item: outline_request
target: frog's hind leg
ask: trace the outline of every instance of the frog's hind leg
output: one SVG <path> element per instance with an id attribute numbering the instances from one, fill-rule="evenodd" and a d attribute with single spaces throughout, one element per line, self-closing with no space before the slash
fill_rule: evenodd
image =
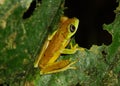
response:
<path id="1" fill-rule="evenodd" d="M 71 65 L 75 64 L 77 61 L 70 62 L 69 60 L 61 60 L 63 61 L 56 62 L 48 65 L 43 69 L 41 69 L 40 74 L 46 74 L 55 73 L 67 70 L 68 69 L 76 69 L 76 67 L 72 66 Z"/>
<path id="2" fill-rule="evenodd" d="M 49 44 L 49 41 L 52 40 L 53 36 L 56 34 L 57 30 L 53 32 L 52 35 L 49 35 L 42 48 L 40 53 L 34 63 L 34 66 L 35 68 L 38 67 L 39 62 L 43 55 L 45 51 Z"/>

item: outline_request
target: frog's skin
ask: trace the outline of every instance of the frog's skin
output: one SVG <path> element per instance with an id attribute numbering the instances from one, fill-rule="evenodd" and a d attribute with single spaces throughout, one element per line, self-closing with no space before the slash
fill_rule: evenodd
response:
<path id="1" fill-rule="evenodd" d="M 75 67 L 71 67 L 72 64 L 76 63 L 76 61 L 71 62 L 70 60 L 66 60 L 56 61 L 62 53 L 63 54 L 73 54 L 78 50 L 77 45 L 77 44 L 74 46 L 71 45 L 71 49 L 67 49 L 65 48 L 68 44 L 69 43 L 71 38 L 76 32 L 79 24 L 79 20 L 76 18 L 74 18 L 62 17 L 60 23 L 60 24 L 57 30 L 50 36 L 48 36 L 47 40 L 46 40 L 44 45 L 34 64 L 34 67 L 38 67 L 42 70 L 40 70 L 40 74 L 47 74 L 59 72 L 69 69 L 75 69 Z"/>

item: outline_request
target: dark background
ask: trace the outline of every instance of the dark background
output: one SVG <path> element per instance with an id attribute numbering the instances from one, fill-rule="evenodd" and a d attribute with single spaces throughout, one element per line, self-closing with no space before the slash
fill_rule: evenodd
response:
<path id="1" fill-rule="evenodd" d="M 101 45 L 103 44 L 107 45 L 111 44 L 112 40 L 112 38 L 111 34 L 110 34 L 105 30 L 103 30 L 103 24 L 109 24 L 113 22 L 115 18 L 115 14 L 114 11 L 118 5 L 118 3 L 116 3 L 116 0 L 66 0 L 65 7 L 69 7 L 67 8 L 69 9 L 65 10 L 65 15 L 69 17 L 77 17 L 80 21 L 79 27 L 77 33 L 75 34 L 75 38 L 76 42 L 80 45 L 79 46 L 87 48 L 90 48 L 93 44 L 97 45 Z"/>
<path id="2" fill-rule="evenodd" d="M 112 40 L 112 38 L 111 34 L 107 33 L 109 32 L 105 30 L 103 30 L 103 24 L 109 24 L 113 22 L 115 18 L 115 14 L 114 11 L 118 5 L 118 3 L 116 3 L 116 0 L 65 0 L 65 7 L 67 7 L 67 8 L 64 12 L 65 15 L 69 17 L 76 17 L 80 20 L 79 27 L 75 35 L 75 40 L 79 45 L 80 46 L 86 48 L 90 49 L 89 48 L 94 44 L 96 45 L 100 45 L 104 44 L 107 45 L 111 44 Z M 25 19 L 31 16 L 33 12 L 35 9 L 36 5 L 36 1 L 39 1 L 41 3 L 43 2 L 40 0 L 33 0 L 33 3 L 32 1 L 31 5 L 28 10 L 24 13 L 23 18 L 24 19 Z"/>

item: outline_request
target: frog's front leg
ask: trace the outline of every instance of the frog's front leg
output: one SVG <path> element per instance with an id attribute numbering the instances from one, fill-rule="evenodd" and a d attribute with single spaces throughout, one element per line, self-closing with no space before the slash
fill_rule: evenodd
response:
<path id="1" fill-rule="evenodd" d="M 74 54 L 76 51 L 81 50 L 79 51 L 84 51 L 84 48 L 82 48 L 78 47 L 78 44 L 75 44 L 73 47 L 72 42 L 70 42 L 70 49 L 68 49 L 66 48 L 61 50 L 61 53 L 64 54 Z"/>
<path id="2" fill-rule="evenodd" d="M 67 70 L 68 69 L 76 69 L 76 67 L 70 66 L 76 63 L 77 61 L 70 62 L 72 61 L 68 60 L 63 60 L 61 61 L 55 62 L 51 64 L 46 65 L 43 69 L 42 68 L 40 72 L 41 76 L 43 74 L 48 74 L 55 73 Z"/>

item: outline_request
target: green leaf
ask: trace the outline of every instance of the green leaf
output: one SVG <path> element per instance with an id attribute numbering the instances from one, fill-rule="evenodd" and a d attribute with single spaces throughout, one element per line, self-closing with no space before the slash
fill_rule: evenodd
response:
<path id="1" fill-rule="evenodd" d="M 38 55 L 43 44 L 48 35 L 52 33 L 57 27 L 59 20 L 60 16 L 62 15 L 63 9 L 62 5 L 63 5 L 64 0 L 42 0 L 41 4 L 37 3 L 35 10 L 29 18 L 25 19 L 22 18 L 24 14 L 30 5 L 31 4 L 31 0 L 3 0 L 3 1 L 2 5 L 0 2 L 0 84 L 4 84 L 3 85 L 7 84 L 11 86 L 22 86 L 26 85 L 39 86 L 74 86 L 79 83 L 79 85 L 86 86 L 116 86 L 120 84 L 119 74 L 120 70 L 120 21 L 119 23 L 120 18 L 119 11 L 116 11 L 116 17 L 113 23 L 112 23 L 108 25 L 104 25 L 104 29 L 108 31 L 112 36 L 112 43 L 108 46 L 104 45 L 100 46 L 94 45 L 88 50 L 88 49 L 81 50 L 76 52 L 75 54 L 69 55 L 61 55 L 59 59 L 60 60 L 67 59 L 71 59 L 71 61 L 79 60 L 78 61 L 78 62 L 71 66 L 75 66 L 77 68 L 74 70 L 68 70 L 54 74 L 42 75 L 39 74 L 39 68 L 34 68 L 33 65 L 37 55 Z"/>
<path id="2" fill-rule="evenodd" d="M 38 2 L 35 10 L 31 16 L 29 18 L 25 19 L 22 18 L 24 14 L 28 8 L 29 3 L 30 5 L 30 0 L 27 3 L 27 0 L 16 0 L 8 1 L 10 0 L 5 0 L 5 1 L 0 7 L 0 23 L 1 21 L 0 26 L 0 84 L 6 83 L 13 86 L 23 85 L 27 77 L 28 77 L 29 80 L 29 73 L 34 73 L 29 71 L 32 69 L 34 69 L 33 66 L 34 61 L 39 50 L 43 43 L 45 38 L 46 38 L 48 33 L 51 33 L 53 26 L 51 25 L 54 21 L 58 21 L 61 14 L 59 13 L 62 13 L 62 10 L 59 11 L 60 6 L 63 1 L 61 0 L 54 0 L 56 1 L 50 0 L 43 0 L 41 5 Z M 25 1 L 26 3 L 26 4 L 24 3 Z M 54 23 L 57 24 L 57 23 L 58 22 Z"/>

